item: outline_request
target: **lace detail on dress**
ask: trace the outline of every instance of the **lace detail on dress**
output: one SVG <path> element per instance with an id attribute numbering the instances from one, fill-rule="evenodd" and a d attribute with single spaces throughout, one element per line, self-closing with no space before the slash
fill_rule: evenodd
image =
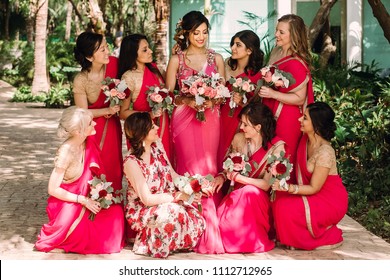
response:
<path id="1" fill-rule="evenodd" d="M 136 101 L 138 97 L 143 83 L 143 79 L 144 73 L 138 70 L 128 70 L 122 75 L 122 79 L 125 80 L 126 83 L 131 93 L 131 102 L 135 102 Z"/>
<path id="2" fill-rule="evenodd" d="M 65 169 L 64 179 L 62 180 L 67 181 L 72 181 L 78 178 L 81 174 L 83 170 L 83 158 L 80 162 L 80 154 L 73 151 L 71 149 L 69 145 L 61 145 L 61 146 L 57 151 L 54 161 L 54 166 L 57 168 Z"/>
<path id="3" fill-rule="evenodd" d="M 84 71 L 82 71 L 76 75 L 73 85 L 73 93 L 75 94 L 86 95 L 87 97 L 88 103 L 91 104 L 95 103 L 98 99 L 101 92 L 101 88 L 102 84 L 101 83 L 97 83 L 88 79 L 88 72 Z"/>
<path id="4" fill-rule="evenodd" d="M 308 159 L 307 165 L 308 169 L 309 172 L 313 172 L 315 166 L 320 166 L 325 167 L 330 169 L 329 175 L 338 175 L 337 171 L 336 160 L 335 152 L 332 146 L 325 144 L 323 145 L 322 145 L 313 153 L 312 157 Z"/>

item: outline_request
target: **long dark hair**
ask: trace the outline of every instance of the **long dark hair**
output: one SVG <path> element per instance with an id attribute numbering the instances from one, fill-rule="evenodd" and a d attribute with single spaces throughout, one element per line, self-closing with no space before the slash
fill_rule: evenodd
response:
<path id="1" fill-rule="evenodd" d="M 237 38 L 241 40 L 245 44 L 246 48 L 250 49 L 252 53 L 250 54 L 249 58 L 248 63 L 245 68 L 244 71 L 247 75 L 249 70 L 253 71 L 253 73 L 257 73 L 263 65 L 264 54 L 260 47 L 260 40 L 258 36 L 253 31 L 249 30 L 244 30 L 235 34 L 231 39 L 230 44 L 231 48 L 234 44 L 234 39 Z M 232 70 L 236 70 L 238 64 L 237 60 L 230 57 L 227 62 L 229 66 Z"/>
<path id="2" fill-rule="evenodd" d="M 188 39 L 190 32 L 192 32 L 196 30 L 200 25 L 204 23 L 207 25 L 207 29 L 209 29 L 210 25 L 208 20 L 201 12 L 197 11 L 191 11 L 184 15 L 184 16 L 181 21 L 179 21 L 176 28 L 176 32 L 174 36 L 174 39 L 180 47 L 182 51 L 188 48 Z"/>
<path id="3" fill-rule="evenodd" d="M 90 70 L 91 66 L 92 66 L 92 62 L 87 59 L 93 56 L 93 55 L 100 47 L 104 38 L 102 34 L 95 33 L 88 31 L 82 33 L 78 36 L 76 41 L 76 45 L 74 49 L 74 55 L 76 60 L 81 66 L 83 70 Z"/>
<path id="4" fill-rule="evenodd" d="M 335 136 L 336 125 L 334 121 L 335 117 L 335 114 L 333 110 L 327 103 L 321 102 L 316 102 L 308 105 L 307 108 L 312 124 L 315 133 L 319 135 L 326 140 L 329 141 Z"/>
<path id="5" fill-rule="evenodd" d="M 247 117 L 250 122 L 253 126 L 260 124 L 261 128 L 260 132 L 262 137 L 262 146 L 264 150 L 268 150 L 268 143 L 271 143 L 272 139 L 276 136 L 276 121 L 271 110 L 270 111 L 269 107 L 259 102 L 249 102 L 247 106 L 243 107 L 238 116 L 240 120 L 243 115 Z"/>
<path id="6" fill-rule="evenodd" d="M 137 69 L 137 65 L 136 61 L 138 56 L 139 45 L 141 40 L 149 41 L 146 36 L 142 34 L 131 34 L 124 37 L 121 44 L 119 57 L 118 61 L 118 71 L 117 78 L 121 78 L 124 73 L 129 70 L 133 70 Z M 151 71 L 162 79 L 163 78 L 159 70 L 150 63 L 145 63 L 146 67 Z"/>
<path id="7" fill-rule="evenodd" d="M 131 154 L 135 156 L 139 159 L 141 159 L 142 154 L 146 151 L 143 145 L 143 141 L 146 137 L 153 126 L 152 120 L 150 114 L 147 112 L 135 112 L 126 118 L 124 125 L 124 129 L 127 140 L 128 139 L 131 146 L 132 150 Z"/>

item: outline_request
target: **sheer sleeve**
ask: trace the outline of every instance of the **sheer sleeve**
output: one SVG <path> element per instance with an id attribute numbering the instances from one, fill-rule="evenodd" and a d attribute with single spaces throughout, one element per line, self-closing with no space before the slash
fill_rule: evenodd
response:
<path id="1" fill-rule="evenodd" d="M 56 155 L 54 159 L 54 164 L 55 168 L 59 168 L 64 169 L 66 170 L 69 166 L 72 160 L 72 157 L 70 151 L 70 147 L 67 145 L 61 145 L 59 149 L 57 151 Z"/>
<path id="2" fill-rule="evenodd" d="M 332 167 L 336 166 L 336 161 L 335 152 L 333 148 L 329 145 L 321 145 L 323 146 L 319 147 L 318 154 L 317 154 L 315 162 L 316 166 L 320 166 L 332 169 Z"/>
<path id="3" fill-rule="evenodd" d="M 87 83 L 87 79 L 86 75 L 82 72 L 80 73 L 78 73 L 74 79 L 73 88 L 73 93 L 76 94 L 83 95 L 87 95 L 87 89 L 86 87 Z"/>

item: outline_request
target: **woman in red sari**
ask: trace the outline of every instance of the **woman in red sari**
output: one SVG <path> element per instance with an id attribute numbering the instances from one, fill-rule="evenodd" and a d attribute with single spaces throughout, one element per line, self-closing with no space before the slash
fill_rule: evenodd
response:
<path id="1" fill-rule="evenodd" d="M 92 113 L 88 110 L 73 106 L 64 110 L 58 129 L 58 135 L 66 139 L 59 148 L 55 159 L 55 166 L 49 179 L 48 188 L 49 196 L 47 210 L 49 222 L 42 227 L 35 246 L 36 250 L 47 252 L 57 249 L 62 251 L 85 254 L 103 254 L 120 252 L 123 247 L 123 239 L 124 217 L 122 205 L 113 204 L 107 209 L 101 209 L 99 203 L 89 198 L 90 188 L 88 182 L 100 166 L 100 161 L 98 148 L 92 137 L 96 132 Z M 87 217 L 93 212 L 95 216 L 93 221 Z M 104 169 L 98 172 L 104 173 Z"/>
<path id="2" fill-rule="evenodd" d="M 252 30 L 244 30 L 235 34 L 231 39 L 230 45 L 232 53 L 231 57 L 225 61 L 225 79 L 227 82 L 227 87 L 232 91 L 232 85 L 228 82 L 231 77 L 237 78 L 248 78 L 251 83 L 256 84 L 261 77 L 260 69 L 263 65 L 263 53 L 260 49 L 260 39 Z M 246 94 L 245 99 L 239 93 L 235 93 L 233 99 L 237 106 L 234 111 L 234 114 L 230 116 L 229 113 L 231 109 L 229 105 L 230 99 L 226 100 L 225 104 L 221 106 L 221 112 L 220 121 L 221 125 L 220 138 L 218 150 L 218 157 L 217 162 L 219 171 L 222 171 L 222 162 L 225 157 L 234 135 L 239 131 L 239 120 L 238 115 L 242 107 L 245 106 L 247 101 L 253 96 L 253 92 Z"/>
<path id="3" fill-rule="evenodd" d="M 270 188 L 269 180 L 271 175 L 267 170 L 267 160 L 270 155 L 279 155 L 281 151 L 284 151 L 284 143 L 279 137 L 275 136 L 275 132 L 276 122 L 270 109 L 266 106 L 260 103 L 251 102 L 242 109 L 239 115 L 241 122 L 240 128 L 243 130 L 235 135 L 231 145 L 231 150 L 248 156 L 252 169 L 247 177 L 235 171 L 220 175 L 215 178 L 214 184 L 218 192 L 226 178 L 234 181 L 234 186 L 233 191 L 228 194 L 222 201 L 217 210 L 219 221 L 219 226 L 225 251 L 228 253 L 257 253 L 269 251 L 274 248 L 274 242 L 269 239 L 269 232 L 271 228 L 270 217 L 270 202 L 268 192 Z"/>
<path id="4" fill-rule="evenodd" d="M 310 68 L 310 63 L 311 59 L 308 45 L 308 41 L 306 29 L 304 22 L 299 16 L 292 14 L 281 16 L 278 20 L 275 34 L 276 40 L 276 46 L 273 50 L 270 56 L 269 65 L 277 65 L 280 70 L 291 73 L 296 82 L 286 88 L 279 88 L 275 89 L 271 87 L 262 86 L 258 94 L 262 99 L 264 104 L 271 108 L 277 120 L 276 134 L 284 140 L 290 152 L 290 161 L 295 163 L 296 151 L 301 134 L 298 118 L 302 116 L 306 105 L 314 102 L 314 98 Z M 295 170 L 293 170 L 291 182 L 293 183 Z"/>
<path id="5" fill-rule="evenodd" d="M 282 244 L 296 248 L 310 250 L 321 248 L 331 248 L 340 245 L 343 239 L 342 232 L 337 225 L 347 212 L 348 204 L 348 195 L 340 177 L 337 172 L 335 152 L 330 143 L 336 129 L 334 121 L 335 113 L 326 103 L 317 102 L 307 106 L 305 113 L 299 120 L 304 134 L 299 144 L 297 156 L 297 162 L 296 166 L 299 184 L 290 184 L 287 191 L 279 188 L 279 182 L 275 182 L 273 189 L 278 191 L 273 206 L 273 211 L 277 236 Z"/>
<path id="6" fill-rule="evenodd" d="M 161 88 L 164 84 L 164 80 L 156 65 L 153 63 L 152 51 L 149 47 L 148 41 L 146 36 L 141 34 L 132 34 L 125 37 L 122 42 L 120 52 L 118 67 L 118 76 L 125 80 L 131 92 L 130 96 L 126 99 L 124 101 L 120 111 L 120 117 L 125 120 L 130 115 L 138 111 L 145 111 L 149 113 L 154 121 L 160 127 L 159 134 L 167 154 L 171 161 L 171 152 L 169 132 L 169 120 L 168 111 L 160 109 L 154 113 L 147 100 L 147 92 L 150 87 L 157 87 Z"/>
<path id="7" fill-rule="evenodd" d="M 117 58 L 109 55 L 109 50 L 105 38 L 100 34 L 89 32 L 83 32 L 77 38 L 75 50 L 75 57 L 83 69 L 75 76 L 73 89 L 75 105 L 79 107 L 88 109 L 92 112 L 96 126 L 96 133 L 93 137 L 101 152 L 101 157 L 108 181 L 112 182 L 112 186 L 116 190 L 122 189 L 122 180 L 123 174 L 122 159 L 122 133 L 120 120 L 117 114 L 120 109 L 120 105 L 110 106 L 110 102 L 105 103 L 106 97 L 101 88 L 103 80 L 107 77 L 115 79 L 117 75 Z"/>

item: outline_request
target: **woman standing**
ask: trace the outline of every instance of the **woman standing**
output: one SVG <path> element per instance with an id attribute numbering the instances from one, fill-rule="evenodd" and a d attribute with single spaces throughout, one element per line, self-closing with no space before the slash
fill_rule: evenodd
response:
<path id="1" fill-rule="evenodd" d="M 269 237 L 269 232 L 271 228 L 270 219 L 270 202 L 268 192 L 270 188 L 269 181 L 271 175 L 267 170 L 267 158 L 272 155 L 278 156 L 284 149 L 284 143 L 280 138 L 275 135 L 276 122 L 270 109 L 266 106 L 260 103 L 251 102 L 241 110 L 239 116 L 241 120 L 240 128 L 243 131 L 236 134 L 232 142 L 232 150 L 248 156 L 252 169 L 249 174 L 245 176 L 234 171 L 229 172 L 225 175 L 220 175 L 215 178 L 215 187 L 219 190 L 226 178 L 234 181 L 234 189 L 222 201 L 217 210 L 219 221 L 219 226 L 225 251 L 228 253 L 257 253 L 269 251 L 274 248 L 274 244 Z"/>
<path id="2" fill-rule="evenodd" d="M 314 98 L 310 68 L 311 58 L 308 43 L 308 39 L 305 25 L 303 19 L 296 15 L 292 14 L 287 14 L 278 19 L 275 35 L 276 39 L 276 46 L 273 50 L 270 57 L 269 64 L 277 65 L 280 70 L 291 73 L 295 80 L 295 83 L 286 88 L 279 88 L 276 90 L 271 87 L 262 86 L 258 94 L 262 99 L 264 104 L 270 107 L 277 120 L 276 134 L 282 138 L 286 143 L 290 154 L 290 161 L 295 162 L 297 146 L 301 136 L 300 125 L 297 119 L 301 117 L 307 104 L 314 102 Z M 295 176 L 292 176 L 292 183 Z M 293 173 L 296 173 L 294 168 Z"/>
<path id="3" fill-rule="evenodd" d="M 220 113 L 219 106 L 213 101 L 207 100 L 200 109 L 196 104 L 194 98 L 179 94 L 174 101 L 177 106 L 173 112 L 171 122 L 172 139 L 174 152 L 174 166 L 177 173 L 182 175 L 187 172 L 191 175 L 199 174 L 205 176 L 209 174 L 214 176 L 217 172 L 217 157 L 220 129 Z M 202 72 L 208 75 L 219 73 L 220 77 L 224 77 L 224 64 L 222 56 L 207 48 L 209 29 L 209 21 L 201 12 L 191 11 L 185 15 L 179 23 L 174 37 L 181 49 L 170 58 L 167 69 L 166 83 L 169 90 L 174 91 L 177 82 L 180 90 L 184 80 L 197 73 Z M 199 253 L 224 253 L 223 246 L 221 241 L 213 196 L 202 198 L 203 211 L 202 213 L 206 220 L 207 228 L 195 250 Z M 202 122 L 196 119 L 197 110 L 204 110 L 206 121 Z"/>
<path id="4" fill-rule="evenodd" d="M 96 133 L 93 137 L 101 151 L 101 157 L 108 181 L 112 182 L 112 186 L 116 190 L 122 189 L 122 180 L 123 174 L 122 159 L 122 133 L 120 120 L 117 114 L 121 107 L 117 105 L 111 107 L 109 102 L 105 103 L 106 97 L 101 88 L 103 80 L 107 77 L 115 79 L 117 75 L 117 58 L 109 55 L 109 50 L 105 39 L 103 35 L 90 32 L 83 32 L 77 38 L 75 50 L 75 57 L 83 69 L 75 76 L 73 91 L 75 104 L 79 107 L 88 109 L 92 112 L 96 126 Z"/>
<path id="5" fill-rule="evenodd" d="M 49 222 L 42 227 L 35 246 L 36 250 L 47 252 L 57 249 L 69 252 L 84 254 L 103 254 L 120 252 L 123 247 L 124 217 L 122 205 L 113 204 L 107 209 L 101 209 L 99 203 L 89 198 L 90 188 L 88 182 L 94 174 L 92 167 L 101 167 L 98 149 L 92 137 L 96 132 L 92 113 L 88 110 L 73 106 L 64 110 L 59 125 L 57 133 L 59 137 L 66 138 L 58 150 L 55 159 L 55 166 L 51 174 L 48 185 L 49 196 L 47 210 Z M 93 221 L 87 218 L 92 213 L 96 215 Z M 102 167 L 101 173 L 105 172 Z"/>
<path id="6" fill-rule="evenodd" d="M 252 30 L 244 30 L 235 34 L 231 39 L 230 46 L 232 56 L 225 61 L 225 77 L 228 82 L 231 77 L 237 78 L 247 78 L 251 83 L 256 84 L 261 77 L 261 73 L 259 71 L 263 65 L 263 59 L 264 55 L 260 48 L 260 39 Z M 239 120 L 238 115 L 242 107 L 247 105 L 243 103 L 243 96 L 238 93 L 234 93 L 233 100 L 237 105 L 232 116 L 229 116 L 230 107 L 229 104 L 230 99 L 227 99 L 225 103 L 221 108 L 221 128 L 220 141 L 218 151 L 218 168 L 220 172 L 222 167 L 222 162 L 226 155 L 229 147 L 234 136 L 239 130 Z M 253 96 L 253 92 L 251 92 L 246 95 L 246 99 L 248 100 Z M 232 89 L 232 85 L 227 82 L 227 86 L 231 92 Z"/>
<path id="7" fill-rule="evenodd" d="M 151 116 L 146 112 L 135 112 L 127 118 L 124 126 L 126 137 L 130 141 L 131 149 L 124 161 L 124 170 L 128 183 L 126 217 L 128 223 L 137 234 L 133 249 L 136 254 L 149 255 L 160 258 L 166 258 L 169 254 L 182 250 L 191 250 L 197 243 L 205 227 L 205 221 L 196 209 L 188 203 L 189 196 L 175 188 L 173 181 L 178 176 L 171 166 L 158 135 L 158 126 L 152 122 Z M 199 194 L 195 196 L 196 203 L 201 199 Z"/>
<path id="8" fill-rule="evenodd" d="M 337 226 L 346 213 L 348 206 L 348 194 L 337 171 L 335 152 L 330 143 L 336 129 L 334 121 L 335 114 L 328 104 L 321 102 L 309 104 L 304 114 L 300 119 L 301 130 L 304 134 L 299 144 L 297 156 L 297 168 L 298 184 L 290 184 L 287 191 L 279 188 L 279 182 L 275 182 L 272 189 L 277 190 L 276 199 L 273 204 L 273 208 L 277 237 L 282 244 L 296 248 L 308 250 L 319 248 L 330 248 L 340 245 L 343 239 L 342 232 Z"/>
<path id="9" fill-rule="evenodd" d="M 149 46 L 147 39 L 147 37 L 141 34 L 132 34 L 127 36 L 122 40 L 118 65 L 118 77 L 126 81 L 131 93 L 129 97 L 125 99 L 121 107 L 120 113 L 120 117 L 125 120 L 131 114 L 138 111 L 148 111 L 155 122 L 158 118 L 160 128 L 159 133 L 166 152 L 169 158 L 171 159 L 169 130 L 169 119 L 167 111 L 162 112 L 161 108 L 158 112 L 153 112 L 147 100 L 147 92 L 150 87 L 160 87 L 164 85 L 164 80 L 156 65 L 153 63 L 152 51 Z"/>

